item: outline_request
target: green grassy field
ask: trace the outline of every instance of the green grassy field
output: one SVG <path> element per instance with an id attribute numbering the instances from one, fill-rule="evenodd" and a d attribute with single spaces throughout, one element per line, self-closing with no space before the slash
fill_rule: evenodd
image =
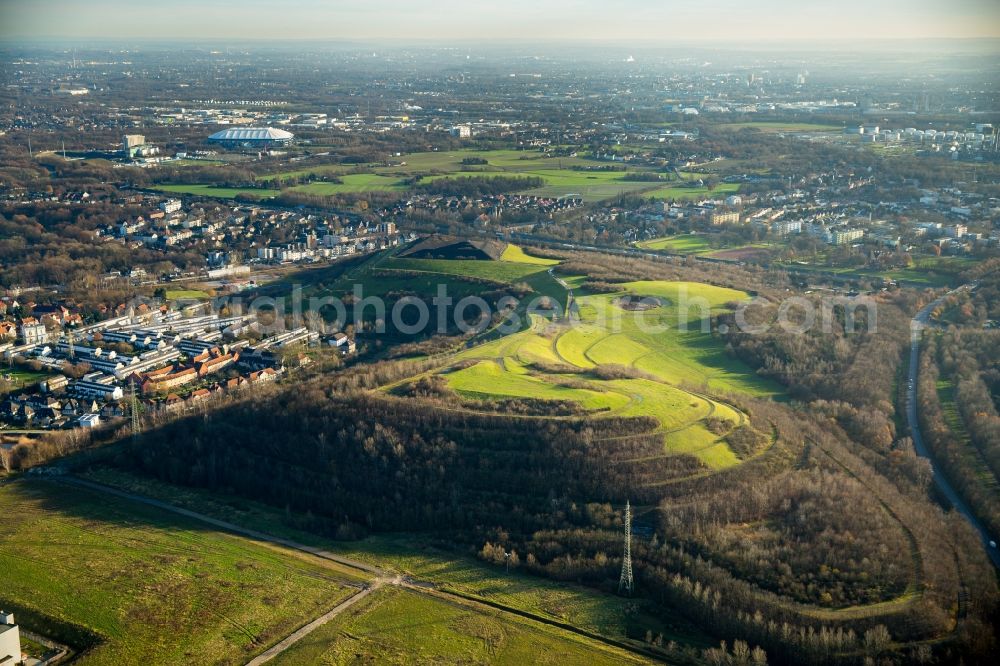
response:
<path id="1" fill-rule="evenodd" d="M 990 466 L 980 450 L 973 442 L 955 400 L 955 388 L 953 383 L 950 379 L 944 378 L 937 381 L 936 390 L 945 424 L 957 440 L 963 445 L 961 449 L 961 456 L 964 460 L 963 465 L 966 469 L 976 470 L 975 481 L 988 496 L 1000 497 L 1000 482 L 993 473 Z"/>
<path id="2" fill-rule="evenodd" d="M 266 179 L 270 180 L 291 178 L 311 175 L 320 176 L 340 176 L 348 173 L 354 168 L 348 165 L 326 164 L 307 167 L 262 176 L 261 179 Z"/>
<path id="3" fill-rule="evenodd" d="M 414 293 L 427 296 L 436 296 L 439 285 L 445 285 L 449 296 L 456 299 L 478 295 L 483 291 L 484 284 L 457 278 L 470 277 L 492 281 L 499 284 L 526 283 L 538 294 L 564 298 L 565 292 L 546 271 L 554 261 L 532 256 L 516 245 L 509 244 L 500 261 L 481 261 L 473 260 L 455 261 L 399 258 L 390 253 L 377 255 L 344 274 L 329 280 L 313 281 L 303 289 L 304 298 L 351 292 L 356 284 L 361 286 L 363 296 L 384 295 L 391 293 Z"/>
<path id="4" fill-rule="evenodd" d="M 290 171 L 275 175 L 276 177 L 299 176 L 311 173 L 337 174 L 345 184 L 317 183 L 296 187 L 295 190 L 321 194 L 367 191 L 388 191 L 400 189 L 399 181 L 419 175 L 425 176 L 425 180 L 448 177 L 507 176 L 539 177 L 545 181 L 545 186 L 524 191 L 525 193 L 553 197 L 576 195 L 588 201 L 597 201 L 629 192 L 643 191 L 656 188 L 656 183 L 625 181 L 623 171 L 587 171 L 580 168 L 597 166 L 601 163 L 579 157 L 553 157 L 538 151 L 494 150 L 487 151 L 462 150 L 406 154 L 398 159 L 406 164 L 387 166 L 373 166 L 371 174 L 343 174 L 343 166 L 321 166 Z M 486 165 L 462 165 L 462 159 L 474 157 L 488 161 Z"/>
<path id="5" fill-rule="evenodd" d="M 671 200 L 717 199 L 739 192 L 739 183 L 720 183 L 710 190 L 707 186 L 698 187 L 682 186 L 677 185 L 673 186 L 660 187 L 643 193 L 645 196 L 657 199 Z"/>
<path id="6" fill-rule="evenodd" d="M 794 263 L 789 266 L 795 270 L 823 272 L 855 279 L 889 279 L 905 283 L 911 286 L 932 288 L 950 286 L 955 286 L 961 282 L 960 273 L 974 265 L 974 260 L 962 257 L 918 257 L 912 266 L 885 271 L 874 270 L 865 268 L 828 266 L 819 263 L 813 264 Z"/>
<path id="7" fill-rule="evenodd" d="M 666 455 L 694 455 L 710 470 L 734 466 L 741 462 L 722 437 L 709 431 L 704 420 L 712 416 L 724 419 L 734 426 L 744 423 L 746 417 L 726 403 L 703 394 L 727 394 L 780 397 L 783 391 L 775 384 L 760 379 L 750 369 L 724 352 L 722 342 L 701 331 L 701 320 L 723 311 L 728 304 L 748 298 L 744 292 L 696 283 L 647 281 L 622 284 L 622 293 L 577 296 L 579 322 L 555 324 L 537 315 L 529 329 L 459 352 L 440 372 L 452 388 L 461 394 L 473 398 L 508 397 L 573 401 L 597 415 L 649 416 L 659 421 Z M 588 375 L 585 371 L 614 364 L 642 372 L 641 376 L 607 380 Z M 659 306 L 643 311 L 625 310 L 618 302 L 626 294 L 657 299 Z M 565 375 L 550 375 L 531 365 L 536 362 L 565 364 L 579 369 L 568 387 Z M 468 262 L 441 261 L 455 272 L 463 272 Z M 450 369 L 457 362 L 477 361 L 459 369 Z M 702 387 L 694 394 L 691 387 Z"/>
<path id="8" fill-rule="evenodd" d="M 681 616 L 659 610 L 654 614 L 647 600 L 630 600 L 566 582 L 560 582 L 512 570 L 508 575 L 501 567 L 490 565 L 470 557 L 430 546 L 414 535 L 374 535 L 359 541 L 331 541 L 297 529 L 292 523 L 296 516 L 256 502 L 201 490 L 173 486 L 108 468 L 97 468 L 86 473 L 89 479 L 159 499 L 224 520 L 333 551 L 345 556 L 425 581 L 431 581 L 447 589 L 561 622 L 616 639 L 622 639 L 629 635 L 643 636 L 646 630 L 664 634 L 665 639 L 703 647 L 710 646 L 714 641 Z"/>
<path id="9" fill-rule="evenodd" d="M 406 165 L 376 168 L 378 173 L 397 173 L 411 175 L 422 173 L 470 173 L 490 170 L 513 173 L 543 169 L 567 169 L 572 167 L 594 165 L 593 161 L 575 157 L 551 157 L 539 151 L 495 150 L 481 151 L 468 149 L 456 151 L 439 151 L 407 154 L 398 159 Z M 466 166 L 462 164 L 462 160 L 469 157 L 485 159 L 489 164 Z"/>
<path id="10" fill-rule="evenodd" d="M 505 362 L 503 366 L 492 360 L 483 360 L 473 366 L 451 373 L 447 375 L 449 385 L 458 392 L 473 397 L 486 397 L 495 396 L 532 398 L 546 400 L 570 400 L 581 404 L 588 409 L 594 410 L 605 409 L 619 409 L 628 404 L 629 399 L 626 395 L 601 391 L 599 386 L 595 384 L 594 390 L 568 387 L 548 382 L 543 379 L 518 372 L 516 363 Z"/>
<path id="11" fill-rule="evenodd" d="M 672 252 L 688 254 L 694 254 L 711 251 L 713 249 L 709 243 L 706 236 L 699 234 L 683 234 L 679 235 L 671 236 L 638 242 L 637 247 L 654 250 L 664 250 Z"/>
<path id="12" fill-rule="evenodd" d="M 149 188 L 169 193 L 221 198 L 234 198 L 240 195 L 248 195 L 265 199 L 278 195 L 278 190 L 247 188 L 228 188 L 202 184 L 162 184 L 153 186 Z"/>
<path id="13" fill-rule="evenodd" d="M 292 187 L 292 191 L 325 196 L 348 193 L 396 191 L 403 191 L 407 188 L 401 183 L 399 178 L 374 174 L 346 174 L 338 177 L 342 183 L 318 182 Z"/>
<path id="14" fill-rule="evenodd" d="M 45 635 L 63 623 L 80 627 L 100 637 L 100 643 L 80 659 L 80 664 L 171 663 L 195 660 L 201 663 L 240 664 L 345 598 L 350 590 L 343 582 L 356 579 L 350 571 L 292 551 L 260 545 L 246 539 L 206 529 L 204 525 L 144 505 L 46 481 L 22 480 L 0 487 L 0 568 L 3 572 L 0 605 L 29 611 L 21 620 L 25 628 Z M 29 619 L 40 616 L 54 620 L 37 625 Z"/>
<path id="15" fill-rule="evenodd" d="M 319 165 L 263 176 L 262 180 L 305 176 L 309 174 L 335 176 L 343 182 L 336 183 L 320 181 L 292 187 L 292 191 L 325 196 L 350 193 L 379 192 L 403 192 L 408 188 L 402 183 L 406 179 L 421 175 L 427 180 L 446 177 L 497 176 L 537 177 L 545 181 L 543 186 L 522 191 L 527 194 L 549 197 L 577 196 L 587 201 L 598 201 L 628 193 L 638 192 L 659 198 L 686 199 L 729 194 L 739 190 L 738 184 L 720 184 L 711 193 L 705 188 L 689 188 L 625 180 L 625 171 L 587 170 L 604 164 L 579 157 L 554 157 L 538 151 L 495 150 L 487 151 L 462 150 L 406 154 L 398 159 L 400 163 L 390 166 L 367 165 L 371 173 L 345 173 L 349 168 L 342 165 Z M 159 185 L 154 188 L 166 192 L 228 198 L 244 194 L 265 198 L 277 195 L 277 190 L 230 188 L 181 183 L 168 185 Z M 488 161 L 486 165 L 462 165 L 462 159 L 474 157 Z M 684 174 L 685 179 L 697 178 L 698 174 Z"/>
<path id="16" fill-rule="evenodd" d="M 4 396 L 11 392 L 19 390 L 25 387 L 33 386 L 47 379 L 53 375 L 45 372 L 38 372 L 17 368 L 0 368 L 0 396 Z"/>
<path id="17" fill-rule="evenodd" d="M 428 259 L 392 258 L 381 263 L 379 268 L 385 270 L 418 271 L 442 275 L 463 276 L 485 279 L 506 283 L 521 281 L 531 275 L 546 271 L 545 266 L 534 263 L 522 263 L 510 261 L 450 260 Z"/>
<path id="18" fill-rule="evenodd" d="M 502 283 L 511 283 L 529 280 L 534 276 L 547 276 L 548 267 L 557 265 L 559 261 L 533 256 L 524 251 L 520 246 L 508 243 L 499 261 L 475 260 L 416 259 L 412 258 L 388 257 L 378 262 L 377 269 L 384 270 L 416 271 L 443 276 L 463 276 L 490 280 Z"/>
<path id="19" fill-rule="evenodd" d="M 547 197 L 559 197 L 572 196 L 581 198 L 586 201 L 596 201 L 627 193 L 647 190 L 656 187 L 656 183 L 629 181 L 624 179 L 625 171 L 588 171 L 563 168 L 538 168 L 524 169 L 509 168 L 502 170 L 495 170 L 484 165 L 481 172 L 459 172 L 435 175 L 425 179 L 429 181 L 442 178 L 507 176 L 536 177 L 541 179 L 546 183 L 540 187 L 522 190 L 523 193 Z"/>
<path id="20" fill-rule="evenodd" d="M 501 256 L 501 261 L 544 266 L 553 266 L 559 264 L 559 260 L 533 256 L 525 252 L 520 246 L 513 244 L 508 244 Z"/>
<path id="21" fill-rule="evenodd" d="M 741 462 L 722 436 L 708 431 L 706 419 L 719 416 L 734 426 L 746 422 L 745 416 L 721 399 L 709 396 L 740 395 L 783 398 L 784 392 L 779 385 L 762 379 L 727 353 L 721 340 L 701 331 L 703 320 L 724 311 L 732 303 L 749 298 L 744 292 L 691 282 L 636 282 L 623 284 L 618 294 L 583 294 L 578 286 L 585 276 L 563 276 L 564 281 L 575 286 L 579 320 L 571 323 L 550 321 L 549 316 L 525 316 L 521 332 L 500 337 L 485 332 L 478 345 L 455 353 L 437 369 L 455 392 L 477 400 L 512 398 L 573 401 L 594 415 L 651 416 L 660 423 L 665 455 L 689 455 L 698 458 L 709 470 L 730 467 Z M 449 278 L 473 277 L 507 284 L 525 282 L 533 287 L 535 295 L 548 295 L 561 305 L 567 301 L 567 291 L 549 272 L 550 260 L 542 260 L 510 245 L 501 261 L 409 259 L 386 256 L 350 278 L 365 285 L 365 295 L 398 291 L 435 295 L 438 284 L 449 284 L 449 295 L 458 296 L 470 283 Z M 625 294 L 659 299 L 660 306 L 646 311 L 625 310 L 617 301 Z M 641 376 L 610 380 L 586 373 L 598 366 L 620 365 Z M 538 363 L 572 365 L 578 372 L 567 375 L 549 375 L 532 365 Z M 417 378 L 410 378 L 382 388 L 391 391 Z"/>
<path id="22" fill-rule="evenodd" d="M 48 373 L 31 371 L 18 368 L 0 368 L 0 378 L 12 382 L 18 386 L 35 384 L 45 379 L 50 376 Z"/>
<path id="23" fill-rule="evenodd" d="M 185 289 L 179 289 L 175 290 L 167 290 L 165 294 L 168 300 L 181 299 L 207 299 L 211 296 L 206 292 L 201 290 Z"/>
<path id="24" fill-rule="evenodd" d="M 649 663 L 628 653 L 530 622 L 405 590 L 382 588 L 310 635 L 274 660 L 273 664 L 290 666 L 302 664 L 332 665 L 353 662 L 406 664 L 446 663 L 459 664 L 577 664 L 581 665 Z"/>

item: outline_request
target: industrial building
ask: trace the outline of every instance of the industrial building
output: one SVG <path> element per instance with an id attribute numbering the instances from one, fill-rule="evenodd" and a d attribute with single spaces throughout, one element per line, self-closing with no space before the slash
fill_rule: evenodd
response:
<path id="1" fill-rule="evenodd" d="M 122 140 L 123 154 L 126 159 L 133 159 L 137 157 L 149 157 L 160 153 L 160 148 L 146 143 L 146 139 L 144 135 L 124 135 Z"/>
<path id="2" fill-rule="evenodd" d="M 294 139 L 294 135 L 286 130 L 267 128 L 231 128 L 217 132 L 208 138 L 209 142 L 218 144 L 229 149 L 247 149 L 260 150 L 289 144 Z"/>

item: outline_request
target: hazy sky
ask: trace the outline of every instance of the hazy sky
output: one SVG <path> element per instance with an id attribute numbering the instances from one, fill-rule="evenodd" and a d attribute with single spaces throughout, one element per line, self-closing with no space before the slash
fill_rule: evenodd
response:
<path id="1" fill-rule="evenodd" d="M 522 39 L 536 41 L 578 39 L 625 40 L 738 40 L 742 42 L 787 40 L 913 38 L 965 38 L 1000 37 L 1000 0 L 454 0 L 0 0 L 0 40 L 63 37 L 78 41 L 92 39 L 260 39 L 467 40 Z"/>

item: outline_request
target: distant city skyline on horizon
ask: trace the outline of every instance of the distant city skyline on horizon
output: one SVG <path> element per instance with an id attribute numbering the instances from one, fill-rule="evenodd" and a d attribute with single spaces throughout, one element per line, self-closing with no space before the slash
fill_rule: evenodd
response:
<path id="1" fill-rule="evenodd" d="M 123 0 L 0 0 L 0 41 L 57 40 L 239 40 L 243 39 L 361 41 L 503 41 L 562 42 L 572 40 L 651 43 L 660 40 L 668 43 L 762 42 L 808 46 L 803 42 L 941 40 L 1000 39 L 1000 3 L 990 0 L 886 0 L 876 4 L 855 0 L 844 0 L 832 9 L 829 3 L 768 0 L 752 3 L 735 0 L 705 0 L 697 4 L 651 0 L 622 0 L 611 6 L 598 0 L 512 0 L 502 5 L 476 3 L 469 0 L 440 0 L 431 7 L 393 0 L 375 0 L 363 4 L 336 0 L 305 0 L 284 4 L 250 0 L 175 0 L 152 5 Z"/>

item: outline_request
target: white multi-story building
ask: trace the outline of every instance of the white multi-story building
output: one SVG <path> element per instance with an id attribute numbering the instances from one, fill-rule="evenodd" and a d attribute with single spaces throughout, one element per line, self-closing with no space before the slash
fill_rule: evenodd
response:
<path id="1" fill-rule="evenodd" d="M 782 236 L 794 233 L 801 233 L 802 229 L 802 222 L 798 220 L 779 220 L 771 223 L 770 229 L 775 235 Z"/>
<path id="2" fill-rule="evenodd" d="M 168 200 L 160 204 L 159 207 L 164 213 L 169 214 L 179 211 L 181 209 L 182 205 L 181 201 L 177 199 L 168 199 Z"/>
<path id="3" fill-rule="evenodd" d="M 859 228 L 843 228 L 830 230 L 829 241 L 835 245 L 844 245 L 864 237 L 865 231 Z"/>
<path id="4" fill-rule="evenodd" d="M 22 660 L 22 655 L 20 642 L 19 627 L 15 622 L 13 614 L 4 611 L 0 611 L 0 663 L 5 666 L 10 665 L 20 664 Z"/>
<path id="5" fill-rule="evenodd" d="M 48 334 L 44 325 L 32 319 L 23 321 L 20 328 L 21 337 L 25 345 L 40 345 L 48 342 Z"/>

